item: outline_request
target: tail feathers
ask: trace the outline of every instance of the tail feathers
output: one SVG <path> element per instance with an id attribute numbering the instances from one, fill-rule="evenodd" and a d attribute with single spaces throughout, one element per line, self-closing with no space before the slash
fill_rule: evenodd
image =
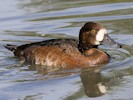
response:
<path id="1" fill-rule="evenodd" d="M 17 49 L 17 46 L 16 45 L 12 45 L 8 44 L 4 46 L 4 47 L 13 52 Z"/>

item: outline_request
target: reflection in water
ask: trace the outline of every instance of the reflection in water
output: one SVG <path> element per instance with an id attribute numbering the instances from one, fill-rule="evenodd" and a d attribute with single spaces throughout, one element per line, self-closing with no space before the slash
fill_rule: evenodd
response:
<path id="1" fill-rule="evenodd" d="M 106 86 L 104 86 L 104 82 L 102 81 L 102 77 L 100 73 L 101 72 L 96 72 L 92 70 L 86 70 L 82 71 L 80 76 L 81 78 L 81 80 L 83 84 L 85 92 L 88 97 L 96 97 L 104 95 L 106 92 Z"/>
<path id="2" fill-rule="evenodd" d="M 44 77 L 45 79 L 56 78 L 67 76 L 74 74 L 76 74 L 80 72 L 80 69 L 68 70 L 62 68 L 62 69 L 51 67 L 52 68 L 44 66 L 42 65 L 43 66 L 39 65 L 29 65 L 28 67 L 30 71 L 37 71 L 38 74 L 44 75 Z"/>
<path id="3" fill-rule="evenodd" d="M 79 70 L 81 69 L 75 70 L 62 70 L 64 69 L 58 70 L 55 69 L 51 70 L 47 69 L 43 66 L 35 65 L 31 65 L 33 66 L 29 66 L 29 70 L 36 71 L 40 74 L 45 76 L 44 80 L 45 79 L 57 78 L 67 76 L 74 74 L 80 74 L 81 81 L 84 88 L 84 90 L 87 96 L 90 97 L 96 97 L 104 95 L 106 93 L 106 89 L 107 89 L 105 85 L 104 85 L 105 83 L 101 74 L 99 70 L 100 69 L 94 69 L 96 70 L 92 69 L 94 70 L 87 69 Z"/>

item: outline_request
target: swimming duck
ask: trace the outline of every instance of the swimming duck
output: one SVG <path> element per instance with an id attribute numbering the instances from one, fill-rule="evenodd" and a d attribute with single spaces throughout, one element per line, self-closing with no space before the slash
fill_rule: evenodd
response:
<path id="1" fill-rule="evenodd" d="M 93 67 L 108 63 L 110 58 L 108 54 L 99 49 L 98 48 L 99 45 L 104 44 L 114 45 L 117 47 L 122 47 L 112 39 L 111 39 L 107 33 L 106 28 L 100 24 L 95 22 L 88 22 L 80 29 L 79 36 L 79 40 L 73 39 L 55 39 L 47 40 L 39 42 L 36 42 L 28 44 L 21 45 L 19 46 L 7 44 L 5 47 L 9 50 L 13 52 L 16 57 L 27 62 L 31 64 L 43 65 L 49 67 L 53 67 L 70 69 L 75 68 L 86 68 Z"/>

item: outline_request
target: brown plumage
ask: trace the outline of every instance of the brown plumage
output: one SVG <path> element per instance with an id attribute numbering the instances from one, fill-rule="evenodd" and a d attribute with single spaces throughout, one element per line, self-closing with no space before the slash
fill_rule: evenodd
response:
<path id="1" fill-rule="evenodd" d="M 32 64 L 37 64 L 46 66 L 52 68 L 52 67 L 55 68 L 55 67 L 60 68 L 70 69 L 77 68 L 83 68 L 92 67 L 107 63 L 109 60 L 109 56 L 104 52 L 98 49 L 98 43 L 100 43 L 103 41 L 97 41 L 97 39 L 96 37 L 98 33 L 100 29 L 105 29 L 103 26 L 97 23 L 93 22 L 88 22 L 81 28 L 79 36 L 79 41 L 74 39 L 53 39 L 40 42 L 30 43 L 32 44 L 27 44 L 19 46 L 11 45 L 6 45 L 5 47 L 14 53 L 15 56 L 28 62 Z M 98 38 L 101 38 L 101 36 L 98 36 Z M 101 33 L 99 33 L 99 34 L 103 34 Z"/>

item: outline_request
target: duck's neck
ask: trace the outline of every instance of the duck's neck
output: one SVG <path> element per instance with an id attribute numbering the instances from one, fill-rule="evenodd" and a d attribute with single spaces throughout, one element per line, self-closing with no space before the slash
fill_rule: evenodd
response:
<path id="1" fill-rule="evenodd" d="M 79 41 L 78 48 L 81 53 L 85 52 L 86 50 L 94 48 L 98 48 L 98 46 L 96 45 L 92 45 L 86 44 L 88 45 L 81 43 L 83 42 Z"/>

